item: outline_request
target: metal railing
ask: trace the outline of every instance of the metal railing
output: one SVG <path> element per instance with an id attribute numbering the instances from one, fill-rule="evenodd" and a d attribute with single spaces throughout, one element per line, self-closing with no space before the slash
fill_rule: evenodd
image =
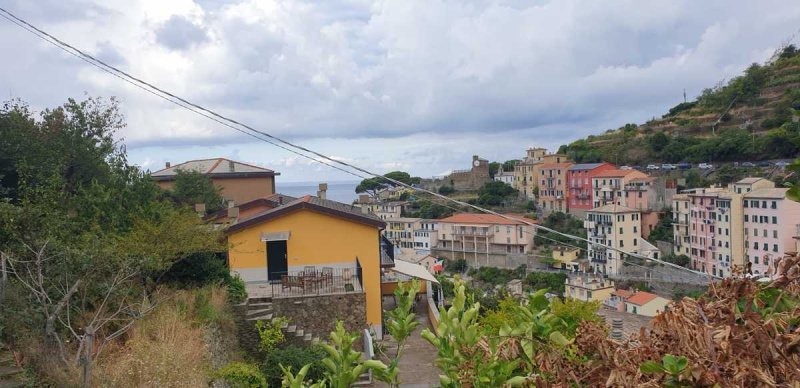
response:
<path id="1" fill-rule="evenodd" d="M 321 266 L 305 266 L 303 270 L 280 272 L 271 274 L 278 279 L 268 282 L 272 298 L 304 296 L 325 295 L 343 293 L 358 293 L 363 292 L 362 270 L 357 264 L 351 268 L 336 268 Z"/>

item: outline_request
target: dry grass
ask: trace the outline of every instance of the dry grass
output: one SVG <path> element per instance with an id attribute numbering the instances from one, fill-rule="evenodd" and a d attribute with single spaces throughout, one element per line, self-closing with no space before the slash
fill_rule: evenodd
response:
<path id="1" fill-rule="evenodd" d="M 209 380 L 211 355 L 208 346 L 204 341 L 208 322 L 224 323 L 229 320 L 219 318 L 226 308 L 226 291 L 218 287 L 213 287 L 200 290 L 186 291 L 178 291 L 170 302 L 156 309 L 151 315 L 137 323 L 130 332 L 125 342 L 107 350 L 94 373 L 95 382 L 100 386 L 127 387 L 187 387 L 208 386 Z"/>

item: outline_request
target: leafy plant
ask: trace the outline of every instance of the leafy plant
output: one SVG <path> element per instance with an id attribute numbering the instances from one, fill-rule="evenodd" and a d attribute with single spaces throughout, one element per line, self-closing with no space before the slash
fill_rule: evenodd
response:
<path id="1" fill-rule="evenodd" d="M 265 321 L 261 320 L 257 321 L 255 325 L 259 335 L 259 350 L 265 353 L 268 353 L 274 350 L 277 346 L 285 341 L 285 337 L 281 327 L 288 323 L 288 319 L 284 317 L 280 317 L 270 321 Z"/>
<path id="2" fill-rule="evenodd" d="M 244 282 L 238 274 L 236 274 L 229 278 L 227 282 L 227 290 L 229 299 L 233 304 L 237 304 L 241 303 L 245 301 L 247 297 L 246 287 Z"/>
<path id="3" fill-rule="evenodd" d="M 397 302 L 397 306 L 386 314 L 388 319 L 386 325 L 388 331 L 396 343 L 396 353 L 390 357 L 388 354 L 383 354 L 390 359 L 389 367 L 377 374 L 379 379 L 388 383 L 395 388 L 400 386 L 398 365 L 407 341 L 413 331 L 420 324 L 416 320 L 415 314 L 412 310 L 414 301 L 417 293 L 420 289 L 420 282 L 415 279 L 410 282 L 400 282 L 394 292 L 395 298 Z"/>
<path id="4" fill-rule="evenodd" d="M 215 377 L 224 381 L 234 388 L 265 388 L 268 386 L 265 377 L 256 365 L 243 362 L 231 362 L 214 373 Z"/>
<path id="5" fill-rule="evenodd" d="M 306 373 L 306 379 L 313 381 L 321 381 L 324 375 L 324 367 L 322 364 L 322 360 L 327 354 L 320 346 L 314 345 L 306 347 L 288 346 L 284 348 L 278 348 L 266 354 L 261 365 L 261 370 L 267 380 L 268 385 L 272 387 L 280 386 L 284 376 L 283 367 L 298 371 L 308 364 L 309 367 Z"/>
<path id="6" fill-rule="evenodd" d="M 663 382 L 664 386 L 669 388 L 686 387 L 693 386 L 692 379 L 691 370 L 687 368 L 689 362 L 685 356 L 678 357 L 668 354 L 663 357 L 662 364 L 652 360 L 644 362 L 640 367 L 640 372 L 648 374 L 664 374 L 666 377 Z"/>

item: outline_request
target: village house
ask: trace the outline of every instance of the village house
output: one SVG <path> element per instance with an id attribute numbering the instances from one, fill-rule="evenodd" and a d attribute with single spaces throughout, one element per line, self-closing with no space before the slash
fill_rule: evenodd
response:
<path id="1" fill-rule="evenodd" d="M 531 200 L 535 200 L 537 195 L 535 191 L 537 187 L 538 178 L 536 166 L 541 163 L 547 151 L 545 148 L 531 148 L 526 151 L 526 156 L 518 163 L 514 166 L 514 180 L 512 186 L 519 191 L 524 198 Z"/>
<path id="2" fill-rule="evenodd" d="M 491 262 L 490 254 L 528 254 L 534 247 L 535 227 L 529 224 L 538 222 L 519 215 L 505 215 L 506 217 L 490 214 L 461 213 L 442 219 L 438 220 L 438 240 L 435 248 L 437 252 L 447 255 L 452 259 L 461 258 L 477 261 L 479 256 Z"/>
<path id="3" fill-rule="evenodd" d="M 614 284 L 613 280 L 606 279 L 600 276 L 588 275 L 569 276 L 565 281 L 565 286 L 564 297 L 567 298 L 580 300 L 585 302 L 594 301 L 602 302 L 609 298 L 614 290 Z"/>
<path id="4" fill-rule="evenodd" d="M 221 188 L 221 195 L 230 203 L 237 205 L 261 198 L 267 197 L 275 193 L 275 178 L 279 173 L 269 169 L 222 158 L 194 160 L 172 166 L 168 161 L 164 169 L 151 173 L 151 177 L 162 189 L 172 190 L 179 171 L 188 172 L 199 172 L 209 177 L 215 186 Z"/>
<path id="5" fill-rule="evenodd" d="M 625 302 L 632 294 L 633 296 L 633 291 L 622 289 L 615 289 L 611 294 L 611 296 L 603 302 L 604 305 L 614 310 L 621 312 L 625 312 Z"/>
<path id="6" fill-rule="evenodd" d="M 787 197 L 788 188 L 760 188 L 744 194 L 743 209 L 745 260 L 750 264 L 752 273 L 761 275 L 774 273 L 774 266 L 776 258 L 781 258 L 788 252 L 795 251 L 794 237 L 797 220 L 800 220 L 800 203 Z"/>
<path id="7" fill-rule="evenodd" d="M 559 245 L 551 251 L 553 261 L 551 265 L 554 269 L 555 268 L 573 271 L 579 271 L 579 265 L 578 261 L 581 250 L 577 248 Z"/>
<path id="8" fill-rule="evenodd" d="M 353 206 L 311 196 L 306 196 L 239 220 L 227 229 L 229 268 L 262 296 L 274 298 L 318 298 L 322 295 L 352 295 L 354 299 L 339 299 L 347 306 L 338 306 L 345 312 L 364 311 L 362 322 L 381 334 L 382 311 L 381 306 L 381 267 L 393 267 L 392 244 L 379 234 L 385 227 L 384 221 Z M 338 301 L 330 299 L 322 302 L 328 304 Z"/>
<path id="9" fill-rule="evenodd" d="M 589 243 L 588 257 L 596 272 L 614 276 L 618 274 L 624 255 L 619 250 L 654 258 L 658 257 L 658 249 L 642 238 L 640 228 L 640 214 L 637 210 L 614 204 L 608 204 L 589 210 L 583 225 L 587 230 L 587 237 L 590 242 L 604 244 L 612 249 Z"/>
<path id="10" fill-rule="evenodd" d="M 498 170 L 498 171 L 494 176 L 494 180 L 497 181 L 505 183 L 513 187 L 515 177 L 514 172 L 507 172 L 502 170 L 502 165 Z"/>
<path id="11" fill-rule="evenodd" d="M 539 175 L 538 198 L 538 207 L 545 215 L 555 212 L 568 212 L 568 206 L 567 196 L 568 192 L 567 171 L 574 164 L 566 162 L 559 162 L 557 163 L 544 163 L 538 166 Z M 548 155 L 545 160 L 550 156 Z"/>
<path id="12" fill-rule="evenodd" d="M 568 209 L 570 214 L 578 218 L 583 218 L 586 211 L 594 207 L 593 197 L 592 180 L 598 173 L 616 168 L 613 164 L 607 163 L 583 163 L 573 165 L 567 169 L 567 179 L 568 191 L 567 195 L 569 199 Z"/>
<path id="13" fill-rule="evenodd" d="M 438 223 L 436 220 L 431 220 L 423 219 L 419 221 L 419 227 L 413 231 L 414 248 L 418 254 L 430 254 L 432 247 L 436 246 L 438 239 L 437 235 Z"/>
<path id="14" fill-rule="evenodd" d="M 415 248 L 415 241 L 414 230 L 421 229 L 421 218 L 413 218 L 401 217 L 399 218 L 389 218 L 385 219 L 387 226 L 385 230 L 384 228 L 383 234 L 394 246 L 396 250 L 409 252 L 413 252 Z"/>
<path id="15" fill-rule="evenodd" d="M 629 313 L 636 314 L 644 316 L 653 317 L 666 310 L 670 300 L 648 292 L 642 291 L 636 291 L 633 295 L 629 296 L 624 302 L 625 306 L 625 311 Z"/>
<path id="16" fill-rule="evenodd" d="M 360 194 L 355 205 L 361 208 L 364 208 L 367 213 L 372 214 L 383 220 L 402 218 L 403 209 L 409 204 L 405 201 L 384 201 L 375 199 L 366 194 Z"/>
<path id="17" fill-rule="evenodd" d="M 637 170 L 610 169 L 599 172 L 591 179 L 593 194 L 592 198 L 593 202 L 593 208 L 599 207 L 608 204 L 617 203 L 617 199 L 625 186 L 633 179 L 638 178 L 646 178 L 648 175 Z"/>

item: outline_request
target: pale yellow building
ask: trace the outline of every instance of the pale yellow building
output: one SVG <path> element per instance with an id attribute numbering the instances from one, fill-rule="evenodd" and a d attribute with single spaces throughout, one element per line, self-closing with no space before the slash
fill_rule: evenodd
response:
<path id="1" fill-rule="evenodd" d="M 583 226 L 587 229 L 587 237 L 590 242 L 588 246 L 588 257 L 596 272 L 611 275 L 617 275 L 622 263 L 623 254 L 615 250 L 616 249 L 639 254 L 641 248 L 645 247 L 649 249 L 651 245 L 645 243 L 641 236 L 640 223 L 640 211 L 615 204 L 608 204 L 588 210 Z M 609 249 L 591 243 L 598 243 L 615 249 Z"/>
<path id="2" fill-rule="evenodd" d="M 664 312 L 671 301 L 667 299 L 651 293 L 642 291 L 637 291 L 625 300 L 625 311 L 629 313 L 652 317 Z"/>
<path id="3" fill-rule="evenodd" d="M 581 249 L 564 246 L 559 246 L 552 250 L 552 257 L 554 260 L 551 267 L 568 270 L 578 270 L 578 261 Z"/>
<path id="4" fill-rule="evenodd" d="M 615 290 L 613 281 L 599 276 L 585 275 L 569 277 L 565 280 L 565 298 L 575 299 L 587 302 L 590 301 L 596 301 L 603 302 L 608 299 Z"/>
<path id="5" fill-rule="evenodd" d="M 672 203 L 672 212 L 673 234 L 674 238 L 673 243 L 673 254 L 680 255 L 690 256 L 690 244 L 689 223 L 690 211 L 688 194 L 678 194 L 673 196 Z"/>
<path id="6" fill-rule="evenodd" d="M 534 200 L 536 196 L 536 192 L 538 177 L 536 167 L 542 163 L 543 158 L 546 154 L 546 149 L 542 148 L 531 148 L 526 151 L 526 156 L 518 163 L 514 166 L 514 177 L 512 186 L 520 192 L 525 198 Z"/>

